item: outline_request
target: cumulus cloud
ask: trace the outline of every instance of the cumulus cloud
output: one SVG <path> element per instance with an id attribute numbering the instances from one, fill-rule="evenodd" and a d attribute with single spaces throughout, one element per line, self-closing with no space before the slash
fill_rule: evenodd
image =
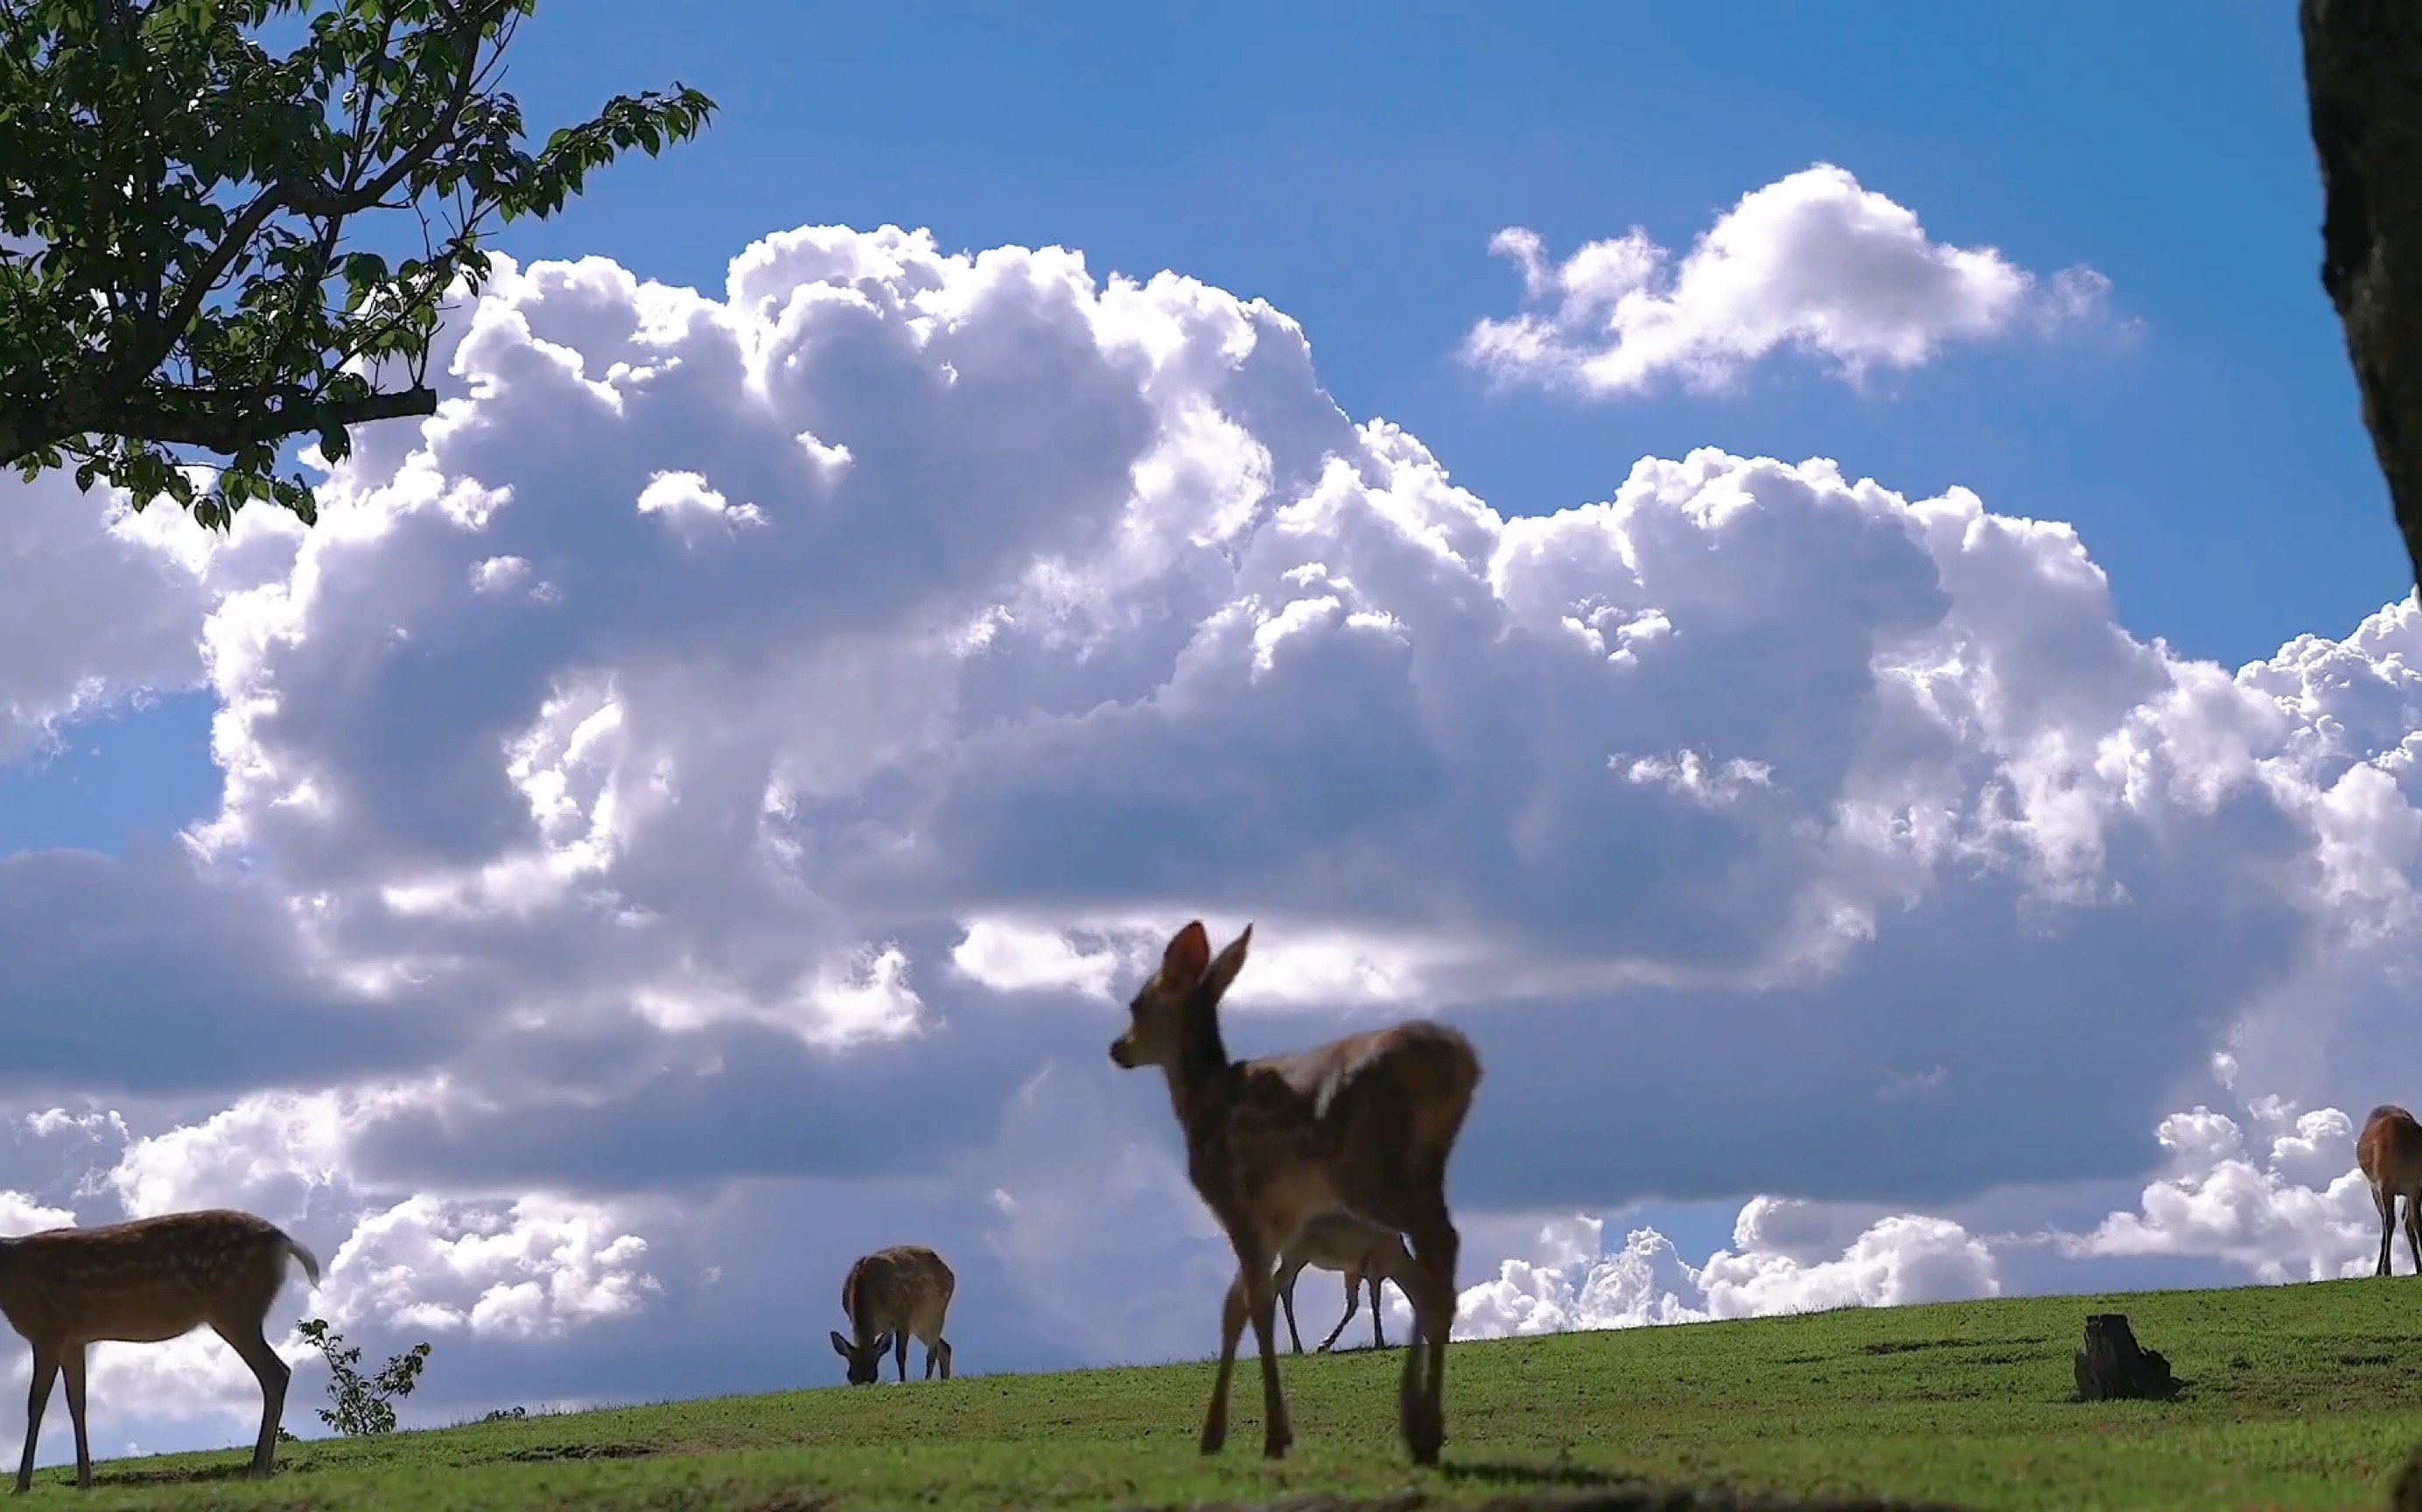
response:
<path id="1" fill-rule="evenodd" d="M 12 1190 L 0 1190 L 0 1233 L 10 1236 L 75 1225 L 76 1216 L 71 1210 L 54 1207 L 42 1204 L 24 1193 Z"/>
<path id="2" fill-rule="evenodd" d="M 2319 1280 L 2369 1274 L 2376 1264 L 2380 1224 L 2367 1184 L 2352 1163 L 2353 1124 L 2339 1109 L 2324 1108 L 2296 1115 L 2276 1098 L 2257 1099 L 2255 1123 L 2276 1130 L 2269 1140 L 2250 1139 L 2240 1122 L 2202 1106 L 2171 1115 L 2158 1128 L 2168 1169 L 2145 1188 L 2139 1211 L 2114 1213 L 2087 1235 L 2059 1236 L 2063 1250 L 2084 1255 L 2209 1255 L 2243 1267 L 2260 1281 Z"/>
<path id="3" fill-rule="evenodd" d="M 1620 1251 L 1601 1252 L 1601 1220 L 1581 1217 L 1543 1228 L 1535 1253 L 1502 1260 L 1494 1278 L 1470 1286 L 1460 1294 L 1455 1334 L 1459 1337 L 1485 1337 L 1627 1327 L 1990 1297 L 2001 1290 L 1995 1256 L 1986 1242 L 1947 1219 L 1911 1214 L 1885 1215 L 1840 1244 L 1832 1239 L 1840 1216 L 1815 1205 L 1759 1196 L 1741 1210 L 1732 1249 L 1719 1250 L 1702 1266 L 1691 1266 L 1664 1236 L 1650 1228 L 1632 1230 Z"/>
<path id="4" fill-rule="evenodd" d="M 840 1134 L 899 1075 L 973 1091 L 880 1156 L 905 1168 L 985 1141 L 1017 1075 L 1094 1035 L 1058 1003 L 1102 1000 L 1188 913 L 1265 925 L 1236 1005 L 1303 1026 L 1409 1008 L 1476 1013 L 1485 1052 L 1528 1095 L 1475 1115 L 1472 1163 L 1510 1204 L 1593 1200 L 1655 1178 L 1681 1196 L 1858 1176 L 1914 1197 L 1970 1182 L 1998 1149 L 2044 1176 L 2123 1168 L 2155 1109 L 2140 1102 L 2052 1116 L 2060 1016 L 2128 1000 L 2115 1059 L 2153 1081 L 2202 1050 L 2210 1015 L 2288 980 L 2309 913 L 2231 830 L 2271 813 L 2320 851 L 2328 805 L 2291 814 L 2227 742 L 2287 732 L 2225 677 L 2120 631 L 2101 575 L 2066 527 L 1994 514 L 1965 491 L 1915 501 L 1832 467 L 1702 453 L 1641 463 L 1610 501 L 1511 520 L 1458 487 L 1412 435 L 1339 415 L 1284 317 L 1174 276 L 1099 285 L 1063 250 L 943 254 L 923 234 L 809 229 L 768 238 L 736 259 L 722 299 L 640 282 L 603 260 L 501 270 L 440 344 L 449 392 L 416 439 L 385 432 L 329 476 L 323 527 L 216 598 L 202 628 L 228 781 L 222 810 L 196 830 L 191 887 L 254 920 L 305 1051 L 340 1058 L 320 1079 L 448 1072 L 441 1092 L 373 1114 L 358 1147 L 383 1181 L 620 1182 L 864 1165 L 877 1145 Z M 1711 1144 L 1684 1163 L 1632 1134 L 1722 1088 L 1757 1094 L 1784 1124 L 1829 1123 L 1845 1143 L 1904 1152 L 1885 1169 L 1810 1149 L 1805 1170 L 1758 1172 L 1785 1143 Z M 1585 1085 L 1561 1045 L 1609 1034 L 1655 1047 Z M 1784 1052 L 1748 1068 L 1722 1043 L 1651 1027 L 1707 1014 Z M 1576 1126 L 1623 1154 L 1601 1165 L 1539 1163 L 1527 1151 Z M 2004 960 L 1945 1016 L 1944 959 Z M 1040 1021 L 1047 1036 L 1004 1077 L 999 1048 Z M 1931 1132 L 1957 1101 L 1974 1137 Z"/>
<path id="5" fill-rule="evenodd" d="M 2000 1275 L 1985 1239 L 1927 1211 L 2009 1183 L 2142 1179 L 2155 1121 L 2210 1093 L 2210 1055 L 2225 1046 L 2244 1087 L 2325 1107 L 2422 1047 L 2389 987 L 2414 965 L 2414 603 L 2235 673 L 2129 636 L 2075 532 L 1957 490 L 1915 498 L 1817 459 L 1645 458 L 1602 500 L 1512 518 L 1455 484 L 1416 436 L 1338 412 L 1284 315 L 1175 275 L 1099 282 L 1064 249 L 946 253 L 925 233 L 809 227 L 752 244 L 717 292 L 647 284 L 607 261 L 510 265 L 445 327 L 436 417 L 370 429 L 322 485 L 322 524 L 211 541 L 155 513 L 141 529 L 52 513 L 8 579 L 92 557 L 177 585 L 152 662 L 71 654 L 24 687 L 207 681 L 225 793 L 179 851 L 0 858 L 8 1093 L 31 1115 L 5 1183 L 43 1203 L 253 1205 L 292 1221 L 332 1264 L 324 1307 L 370 1330 L 444 1329 L 497 1390 L 564 1394 L 530 1360 L 579 1361 L 583 1394 L 650 1379 L 794 1381 L 821 1328 L 773 1347 L 760 1321 L 862 1250 L 924 1233 L 965 1258 L 969 1335 L 1013 1360 L 1101 1359 L 1198 1349 L 1230 1266 L 1186 1187 L 1162 1090 L 1106 1062 L 1119 1000 L 1177 922 L 1260 925 L 1231 1029 L 1253 1054 L 1415 1011 L 1455 1017 L 1489 1067 L 1455 1173 L 1459 1209 L 1568 1212 L 1776 1192 L 1706 1264 L 1574 1231 L 1506 1287 L 1496 1318 L 1716 1315 L 1988 1292 Z M 1918 239 L 1915 260 L 1940 273 L 1908 326 L 1948 340 L 2007 264 Z M 1859 247 L 1902 223 L 1855 197 L 1839 217 Z M 1835 356 L 1921 351 L 1872 320 Z M 68 624 L 133 590 L 96 569 Z"/>
<path id="6" fill-rule="evenodd" d="M 1921 367 L 1947 344 L 1997 338 L 2023 325 L 2047 329 L 2101 319 L 2108 304 L 2108 278 L 2083 264 L 2060 270 L 2046 286 L 1991 247 L 1959 247 L 1933 240 L 1911 212 L 1831 165 L 1818 164 L 1743 196 L 1677 260 L 1638 227 L 1619 238 L 1589 243 L 1557 263 L 1537 233 L 1516 226 L 1496 233 L 1489 249 L 1518 264 L 1529 310 L 1511 319 L 1484 319 L 1469 333 L 1464 355 L 1501 381 L 1540 382 L 1599 396 L 1637 392 L 1666 377 L 1697 390 L 1721 389 L 1776 349 L 1790 348 L 1831 360 L 1840 375 L 1856 384 L 1872 369 Z"/>
<path id="7" fill-rule="evenodd" d="M 420 1195 L 360 1221 L 334 1257 L 329 1273 L 340 1312 L 356 1312 L 401 1328 L 500 1334 L 511 1337 L 558 1334 L 584 1323 L 632 1315 L 663 1285 L 643 1268 L 649 1246 L 637 1234 L 617 1233 L 611 1216 L 590 1205 L 527 1197 L 508 1205 L 449 1203 Z"/>

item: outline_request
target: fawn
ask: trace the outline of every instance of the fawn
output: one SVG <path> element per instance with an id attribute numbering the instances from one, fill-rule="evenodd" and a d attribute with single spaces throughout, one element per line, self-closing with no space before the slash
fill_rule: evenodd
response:
<path id="1" fill-rule="evenodd" d="M 1294 1353 L 1303 1353 L 1293 1303 L 1297 1279 L 1307 1266 L 1343 1272 L 1346 1305 L 1345 1314 L 1316 1352 L 1328 1352 L 1359 1311 L 1359 1290 L 1368 1279 L 1376 1348 L 1386 1348 L 1381 1317 L 1383 1284 L 1392 1279 L 1411 1296 L 1406 1277 L 1411 1273 L 1413 1262 L 1401 1235 L 1338 1211 L 1311 1220 L 1294 1244 L 1282 1253 L 1275 1283 L 1278 1300 L 1286 1319 Z"/>

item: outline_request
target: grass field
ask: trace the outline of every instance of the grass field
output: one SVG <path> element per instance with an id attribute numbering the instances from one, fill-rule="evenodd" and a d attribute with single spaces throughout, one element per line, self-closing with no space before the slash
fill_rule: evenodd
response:
<path id="1" fill-rule="evenodd" d="M 1259 1458 L 1259 1384 L 1249 1356 L 1240 1365 L 1228 1449 L 1208 1461 L 1193 1446 L 1211 1371 L 1206 1363 L 922 1383 L 891 1384 L 678 1403 L 284 1447 L 279 1476 L 261 1485 L 233 1479 L 242 1451 L 108 1462 L 91 1505 L 438 1508 L 924 1506 L 931 1507 L 1162 1505 L 1418 1491 L 1450 1502 L 1638 1482 L 1805 1494 L 1875 1493 L 2006 1508 L 2384 1508 L 2391 1478 L 2422 1431 L 2422 1282 L 2400 1277 L 2279 1287 L 2000 1300 L 1454 1345 L 1450 1354 L 1445 1466 L 1413 1473 L 1393 1436 L 1396 1350 L 1286 1360 L 1298 1447 L 1276 1468 Z M 2088 1311 L 2120 1310 L 2189 1384 L 2173 1403 L 2074 1403 L 2070 1361 Z M 36 1488 L 50 1500 L 72 1473 L 47 1470 Z M 307 1422 L 311 1403 L 297 1394 L 288 1421 Z M 811 1379 L 836 1362 L 804 1356 Z"/>

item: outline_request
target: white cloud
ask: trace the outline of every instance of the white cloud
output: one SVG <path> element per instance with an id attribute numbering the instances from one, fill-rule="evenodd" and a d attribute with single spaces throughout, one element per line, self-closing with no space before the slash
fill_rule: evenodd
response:
<path id="1" fill-rule="evenodd" d="M 1016 992 L 1054 988 L 1094 998 L 1108 998 L 1113 974 L 1122 968 L 1122 955 L 1114 950 L 1088 949 L 1056 930 L 1035 927 L 1006 919 L 979 919 L 968 922 L 964 937 L 952 951 L 952 967 L 969 980 L 999 992 Z"/>
<path id="2" fill-rule="evenodd" d="M 197 1124 L 178 1126 L 155 1136 L 130 1139 L 103 1181 L 132 1217 L 143 1217 L 204 1207 L 232 1206 L 259 1212 L 275 1221 L 291 1222 L 302 1216 L 311 1190 L 331 1185 L 343 1153 L 350 1099 L 331 1091 L 302 1095 L 273 1093 L 250 1097 Z"/>
<path id="3" fill-rule="evenodd" d="M 1465 355 L 1499 378 L 1570 386 L 1592 396 L 1636 392 L 1669 375 L 1695 390 L 1728 387 L 1751 365 L 1785 346 L 1828 358 L 1854 384 L 1876 367 L 1908 369 L 1931 361 L 1944 344 L 2000 337 L 2022 323 L 2048 328 L 2103 317 L 2109 280 L 2082 264 L 2055 273 L 2048 290 L 1992 247 L 1958 247 L 1931 240 L 1915 214 L 1832 165 L 1818 164 L 1743 196 L 1677 262 L 1638 227 L 1620 238 L 1587 244 L 1557 264 L 1537 233 L 1519 227 L 1499 231 L 1489 247 L 1519 266 L 1527 303 L 1546 307 L 1506 320 L 1482 320 L 1466 339 Z"/>
<path id="4" fill-rule="evenodd" d="M 363 1220 L 328 1265 L 329 1305 L 335 1317 L 371 1317 L 394 1329 L 500 1334 L 509 1337 L 560 1334 L 573 1327 L 636 1315 L 663 1284 L 644 1268 L 649 1245 L 637 1235 L 624 1232 L 607 1209 L 583 1203 L 527 1197 L 508 1205 L 451 1203 L 422 1195 Z"/>
<path id="5" fill-rule="evenodd" d="M 2158 1135 L 2170 1169 L 2144 1189 L 2140 1211 L 2114 1213 L 2088 1235 L 2059 1236 L 2063 1250 L 2084 1255 L 2205 1255 L 2241 1265 L 2258 1280 L 2273 1283 L 2370 1274 L 2376 1263 L 2380 1225 L 2365 1179 L 2352 1165 L 2353 1125 L 2345 1113 L 2330 1107 L 2293 1116 L 2276 1098 L 2257 1099 L 2257 1119 L 2279 1129 L 2264 1148 L 2249 1142 L 2238 1121 L 2201 1106 L 2162 1119 Z M 2400 1235 L 2398 1265 L 2411 1268 Z"/>
<path id="6" fill-rule="evenodd" d="M 1638 1326 L 1806 1312 L 1850 1306 L 1885 1306 L 1994 1296 L 2001 1290 L 1995 1257 L 1986 1242 L 1947 1219 L 1911 1214 L 1886 1215 L 1852 1234 L 1846 1245 L 1832 1241 L 1839 1217 L 1814 1205 L 1757 1197 L 1743 1208 L 1732 1250 L 1720 1250 L 1702 1266 L 1692 1266 L 1655 1229 L 1634 1229 L 1620 1251 L 1601 1253 L 1599 1220 L 1578 1217 L 1563 1227 L 1580 1232 L 1545 1231 L 1535 1255 L 1502 1260 L 1494 1278 L 1468 1287 L 1460 1295 L 1455 1331 L 1458 1337 L 1486 1337 Z"/>
<path id="7" fill-rule="evenodd" d="M 55 1207 L 40 1203 L 27 1194 L 13 1190 L 0 1190 L 0 1235 L 19 1236 L 49 1229 L 75 1225 L 77 1216 L 71 1210 Z"/>

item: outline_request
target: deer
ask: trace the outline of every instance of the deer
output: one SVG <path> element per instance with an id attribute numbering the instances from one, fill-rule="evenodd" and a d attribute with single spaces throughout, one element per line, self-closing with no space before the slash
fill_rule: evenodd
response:
<path id="1" fill-rule="evenodd" d="M 2422 1125 L 2404 1107 L 2383 1104 L 2369 1111 L 2356 1142 L 2357 1165 L 2369 1186 L 2383 1226 L 2376 1276 L 2391 1276 L 2398 1196 L 2405 1198 L 2404 1228 L 2418 1273 L 2422 1273 Z"/>
<path id="2" fill-rule="evenodd" d="M 1446 1167 L 1481 1077 L 1478 1056 L 1460 1031 L 1431 1020 L 1413 1020 L 1341 1038 L 1301 1052 L 1239 1062 L 1230 1059 L 1219 1022 L 1219 1004 L 1245 963 L 1251 924 L 1215 956 L 1198 919 L 1179 930 L 1129 1005 L 1130 1023 L 1109 1049 L 1120 1068 L 1159 1067 L 1186 1145 L 1189 1180 L 1228 1236 L 1239 1267 L 1223 1305 L 1221 1350 L 1199 1445 L 1206 1456 L 1223 1447 L 1233 1364 L 1248 1316 L 1254 1329 L 1263 1382 L 1266 1457 L 1283 1458 L 1294 1439 L 1273 1343 L 1274 1266 L 1318 1216 L 1340 1211 L 1409 1238 L 1413 1263 L 1399 1279 L 1414 1310 L 1415 1331 L 1399 1381 L 1400 1431 L 1415 1465 L 1436 1465 L 1443 1441 L 1443 1358 L 1457 1302 L 1455 1277 L 1459 1243 L 1444 1191 Z"/>
<path id="3" fill-rule="evenodd" d="M 1366 1280 L 1371 1293 L 1375 1348 L 1386 1349 L 1382 1322 L 1382 1285 L 1392 1279 L 1410 1295 L 1405 1277 L 1411 1271 L 1412 1260 L 1401 1235 L 1341 1212 L 1323 1215 L 1309 1221 L 1294 1245 L 1282 1253 L 1275 1283 L 1277 1297 L 1285 1315 L 1294 1353 L 1303 1353 L 1293 1303 L 1296 1282 L 1306 1267 L 1340 1271 L 1345 1279 L 1345 1313 L 1316 1352 L 1329 1352 L 1359 1310 L 1359 1291 Z"/>
<path id="4" fill-rule="evenodd" d="M 847 1272 L 841 1291 L 841 1306 L 854 1330 L 850 1337 L 833 1330 L 830 1342 L 846 1363 L 849 1385 L 873 1384 L 879 1379 L 880 1360 L 888 1347 L 893 1349 L 899 1378 L 903 1383 L 911 1335 L 926 1345 L 925 1378 L 951 1378 L 952 1351 L 941 1330 L 956 1286 L 953 1272 L 935 1251 L 919 1245 L 889 1247 L 859 1257 Z"/>
<path id="5" fill-rule="evenodd" d="M 157 1343 L 176 1339 L 206 1324 L 249 1365 L 261 1388 L 264 1410 L 248 1473 L 256 1479 L 269 1476 L 291 1370 L 265 1340 L 264 1322 L 286 1279 L 288 1257 L 299 1262 L 314 1288 L 321 1283 L 321 1266 L 311 1252 L 274 1224 L 249 1212 L 209 1208 L 99 1226 L 56 1228 L 0 1240 L 0 1313 L 32 1348 L 27 1429 L 14 1489 L 21 1494 L 30 1488 L 40 1425 L 55 1376 L 62 1376 L 75 1441 L 78 1488 L 88 1488 L 93 1482 L 86 1416 L 86 1348 L 97 1342 Z"/>

